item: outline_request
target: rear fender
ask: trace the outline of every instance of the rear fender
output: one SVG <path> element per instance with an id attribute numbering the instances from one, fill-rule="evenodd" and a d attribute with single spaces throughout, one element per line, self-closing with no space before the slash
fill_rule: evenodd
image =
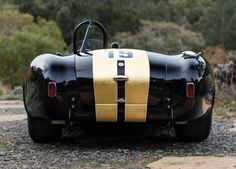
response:
<path id="1" fill-rule="evenodd" d="M 31 65 L 26 74 L 23 88 L 24 90 L 23 98 L 25 103 L 25 108 L 27 112 L 33 117 L 48 119 L 52 117 L 55 119 L 64 119 L 68 117 L 68 113 L 70 108 L 70 98 L 77 94 L 75 89 L 77 88 L 74 64 L 74 55 L 69 56 L 65 57 L 61 57 L 56 55 L 49 54 L 45 54 L 37 57 L 32 61 Z M 56 97 L 48 97 L 48 82 L 56 82 L 56 87 L 57 93 Z"/>
<path id="2" fill-rule="evenodd" d="M 147 120 L 162 120 L 177 121 L 181 120 L 185 121 L 189 120 L 196 119 L 204 115 L 207 111 L 213 107 L 214 101 L 214 80 L 210 65 L 202 56 L 187 58 L 183 57 L 183 54 L 170 56 L 151 53 L 149 53 L 149 56 L 151 71 L 150 83 Z M 186 86 L 188 82 L 194 83 L 195 87 L 195 97 L 191 98 L 188 98 L 186 92 Z"/>

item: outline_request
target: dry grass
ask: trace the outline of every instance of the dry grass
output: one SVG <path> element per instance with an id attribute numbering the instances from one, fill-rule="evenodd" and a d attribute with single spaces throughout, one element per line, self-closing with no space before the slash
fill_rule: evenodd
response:
<path id="1" fill-rule="evenodd" d="M 215 105 L 214 112 L 216 116 L 220 116 L 226 118 L 236 118 L 236 110 L 232 110 L 231 107 L 230 109 L 228 104 L 221 103 L 223 102 L 216 101 Z"/>
<path id="2" fill-rule="evenodd" d="M 222 88 L 223 87 L 219 88 L 216 84 L 216 93 L 215 104 L 214 111 L 217 116 L 221 116 L 225 118 L 236 118 L 236 98 L 236 89 L 231 86 L 226 86 L 226 85 Z"/>
<path id="3" fill-rule="evenodd" d="M 4 86 L 0 81 L 0 97 L 2 95 L 6 95 L 10 93 L 10 88 L 6 86 Z"/>
<path id="4" fill-rule="evenodd" d="M 229 59 L 229 53 L 221 46 L 217 46 L 215 47 L 207 47 L 207 48 L 203 50 L 203 54 L 204 56 L 209 62 L 213 67 L 215 67 L 219 64 L 223 64 L 227 62 Z"/>

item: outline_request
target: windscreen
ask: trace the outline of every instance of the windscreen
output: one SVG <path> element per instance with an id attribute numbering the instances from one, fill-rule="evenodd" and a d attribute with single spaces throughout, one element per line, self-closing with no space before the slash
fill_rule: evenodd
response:
<path id="1" fill-rule="evenodd" d="M 83 50 L 84 48 L 83 52 L 87 53 L 88 52 L 92 52 L 93 50 L 102 49 L 103 47 L 103 34 L 100 28 L 99 29 L 96 25 L 92 25 L 91 29 L 89 31 L 88 35 L 86 39 L 85 38 L 84 40 L 85 36 L 88 26 L 88 24 L 84 24 L 77 32 L 76 38 L 77 36 L 76 44 L 78 51 L 82 47 L 82 43 L 84 45 Z M 68 48 L 68 50 L 70 53 L 73 52 L 73 45 L 70 45 Z"/>

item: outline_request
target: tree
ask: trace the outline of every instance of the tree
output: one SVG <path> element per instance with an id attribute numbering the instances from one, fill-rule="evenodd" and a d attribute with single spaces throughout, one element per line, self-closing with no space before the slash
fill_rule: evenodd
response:
<path id="1" fill-rule="evenodd" d="M 87 1 L 79 0 L 72 0 L 68 1 L 58 0 L 0 0 L 5 3 L 12 3 L 17 4 L 22 12 L 29 13 L 33 16 L 35 21 L 37 22 L 37 18 L 40 17 L 57 22 L 62 32 L 63 37 L 67 44 L 71 43 L 73 31 L 76 25 L 82 20 L 90 18 L 99 20 L 106 25 L 110 37 L 119 32 L 131 32 L 133 33 L 138 31 L 141 25 L 140 20 L 149 20 L 157 22 L 171 22 L 184 27 L 192 31 L 202 33 L 206 41 L 206 45 L 215 46 L 222 44 L 228 49 L 236 49 L 236 43 L 234 40 L 236 36 L 235 27 L 236 14 L 235 13 L 236 1 L 230 0 L 220 1 L 222 0 L 199 0 L 195 1 L 183 0 L 148 0 L 150 1 L 138 0 L 133 1 L 127 0 L 85 0 Z"/>
<path id="2" fill-rule="evenodd" d="M 137 34 L 133 34 L 129 32 L 125 32 L 117 33 L 114 39 L 121 43 L 121 47 L 135 48 L 148 50 L 160 53 L 173 54 L 179 53 L 185 50 L 193 50 L 197 52 L 201 50 L 204 44 L 204 40 L 201 34 L 190 31 L 173 23 L 167 22 L 154 22 L 142 20 L 142 26 L 140 30 Z"/>
<path id="3" fill-rule="evenodd" d="M 22 14 L 18 11 L 16 7 L 12 6 L 5 6 L 0 13 L 0 51 L 0 80 L 12 87 L 16 85 L 21 85 L 23 80 L 24 75 L 33 58 L 40 54 L 44 53 L 61 51 L 65 48 L 65 44 L 63 40 L 59 29 L 56 23 L 51 21 L 46 21 L 40 18 L 38 20 L 38 24 L 34 23 L 32 15 L 26 14 Z M 11 18 L 10 22 L 5 18 Z"/>
<path id="4" fill-rule="evenodd" d="M 127 0 L 103 0 L 99 1 L 89 0 L 84 1 L 80 0 L 62 1 L 64 0 L 52 0 L 48 1 L 44 0 L 16 0 L 13 2 L 19 6 L 20 10 L 24 13 L 29 13 L 33 16 L 35 21 L 37 22 L 37 18 L 40 17 L 57 22 L 62 31 L 63 36 L 68 45 L 71 42 L 73 31 L 76 25 L 83 20 L 88 19 L 95 19 L 103 23 L 107 27 L 109 34 L 109 36 L 113 36 L 116 32 L 122 31 L 126 31 L 130 30 L 133 32 L 135 32 L 140 24 L 139 22 L 138 9 L 129 7 L 131 3 Z"/>
<path id="5" fill-rule="evenodd" d="M 215 0 L 212 6 L 207 12 L 205 16 L 206 17 L 202 17 L 198 24 L 198 28 L 197 26 L 198 31 L 202 32 L 202 33 L 206 39 L 208 45 L 215 46 L 220 44 L 224 46 L 225 48 L 230 49 L 236 49 L 236 40 L 235 42 L 236 34 L 236 23 L 235 25 L 236 19 L 235 9 L 236 7 L 236 1 L 230 0 L 220 1 L 222 0 Z"/>

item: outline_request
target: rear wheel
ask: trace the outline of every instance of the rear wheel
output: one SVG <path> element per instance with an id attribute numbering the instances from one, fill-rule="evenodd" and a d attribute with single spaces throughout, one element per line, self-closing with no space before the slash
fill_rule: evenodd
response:
<path id="1" fill-rule="evenodd" d="M 50 142 L 57 141 L 60 139 L 61 135 L 61 126 L 51 124 L 49 120 L 42 119 L 38 118 L 35 118 L 29 115 L 28 116 L 28 128 L 29 134 L 33 141 L 36 142 Z"/>
<path id="2" fill-rule="evenodd" d="M 175 133 L 177 138 L 182 141 L 202 141 L 206 139 L 209 136 L 211 128 L 212 120 L 212 110 L 210 110 L 206 115 L 199 119 L 192 121 L 188 122 L 188 124 L 183 125 L 179 125 L 175 126 Z"/>

